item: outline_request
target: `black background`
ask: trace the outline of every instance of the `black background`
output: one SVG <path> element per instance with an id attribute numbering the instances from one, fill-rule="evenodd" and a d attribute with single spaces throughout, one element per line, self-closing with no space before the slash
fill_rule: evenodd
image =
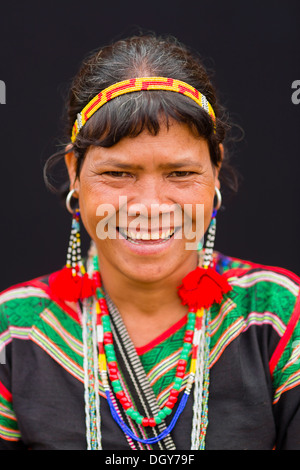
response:
<path id="1" fill-rule="evenodd" d="M 292 103 L 292 82 L 300 79 L 300 4 L 298 0 L 278 1 L 201 1 L 128 1 L 118 2 L 88 1 L 35 2 L 31 0 L 2 2 L 0 6 L 0 79 L 6 83 L 6 104 L 0 106 L 1 157 L 0 162 L 1 186 L 1 289 L 57 269 L 64 264 L 70 227 L 70 216 L 54 196 L 44 186 L 42 171 L 44 161 L 55 151 L 61 131 L 64 97 L 71 79 L 76 72 L 82 59 L 89 51 L 114 40 L 137 33 L 139 29 L 164 34 L 170 33 L 189 46 L 200 52 L 209 68 L 216 70 L 214 80 L 223 103 L 227 107 L 234 122 L 243 129 L 245 136 L 234 148 L 234 162 L 243 177 L 239 192 L 218 216 L 216 248 L 226 254 L 270 265 L 280 266 L 300 274 L 299 224 L 299 184 L 300 106 Z"/>

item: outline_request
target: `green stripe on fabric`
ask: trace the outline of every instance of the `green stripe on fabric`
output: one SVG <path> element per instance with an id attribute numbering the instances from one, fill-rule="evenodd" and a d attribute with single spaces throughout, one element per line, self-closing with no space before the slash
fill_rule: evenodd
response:
<path id="1" fill-rule="evenodd" d="M 140 356 L 141 361 L 156 396 L 163 394 L 163 391 L 171 385 L 174 381 L 177 363 L 182 349 L 183 341 L 186 327 L 185 325 L 172 335 L 160 343 L 150 350 Z"/>
<path id="2" fill-rule="evenodd" d="M 57 359 L 65 368 L 82 379 L 83 357 L 82 329 L 80 324 L 63 310 L 63 309 L 49 298 L 44 297 L 26 296 L 31 292 L 36 292 L 38 289 L 23 288 L 16 291 L 17 298 L 13 299 L 13 293 L 9 292 L 11 298 L 0 306 L 5 318 L 9 318 L 9 328 L 11 336 L 20 339 L 31 339 L 40 346 L 53 357 Z"/>
<path id="3" fill-rule="evenodd" d="M 13 412 L 12 404 L 11 401 L 7 400 L 1 393 L 0 395 L 0 407 L 4 408 L 10 411 L 11 412 Z"/>
<path id="4" fill-rule="evenodd" d="M 11 439 L 16 440 L 20 438 L 20 434 L 16 417 L 13 407 L 12 403 L 4 398 L 1 394 L 0 396 L 0 435 L 5 439 Z"/>
<path id="5" fill-rule="evenodd" d="M 83 355 L 82 332 L 81 326 L 77 322 L 58 307 L 52 303 L 40 314 L 38 322 L 36 320 L 36 328 L 43 333 L 43 336 L 49 338 L 50 342 L 55 344 L 59 349 L 63 351 L 65 355 L 82 367 L 83 367 Z"/>
<path id="6" fill-rule="evenodd" d="M 31 327 L 34 323 L 39 314 L 51 303 L 51 299 L 40 297 L 30 296 L 28 297 L 11 299 L 1 305 L 4 313 L 9 319 L 9 324 L 19 327 Z"/>
<path id="7" fill-rule="evenodd" d="M 282 393 L 292 388 L 300 383 L 300 325 L 299 321 L 296 325 L 292 335 L 285 348 L 275 368 L 273 375 L 273 385 L 275 393 L 275 399 L 278 401 Z"/>
<path id="8" fill-rule="evenodd" d="M 31 333 L 30 338 L 54 359 L 66 370 L 82 382 L 84 380 L 83 363 L 83 359 L 80 361 L 75 361 L 72 357 L 67 355 L 65 351 L 65 347 L 64 343 L 62 348 L 46 335 L 41 331 L 36 328 L 33 328 Z"/>
<path id="9" fill-rule="evenodd" d="M 213 330 L 211 340 L 211 347 L 214 348 L 227 329 L 239 318 L 244 318 L 245 322 L 250 312 L 255 312 L 258 314 L 263 314 L 267 312 L 272 315 L 273 314 L 281 320 L 282 324 L 286 326 L 289 320 L 296 300 L 296 296 L 284 286 L 277 284 L 272 281 L 260 281 L 259 275 L 256 280 L 254 277 L 249 278 L 249 282 L 255 282 L 254 285 L 249 286 L 243 278 L 235 280 L 232 291 L 225 295 L 222 305 L 214 304 L 211 309 L 212 324 L 217 321 L 218 317 L 226 307 L 230 299 L 235 304 L 235 308 L 231 308 L 226 315 L 222 318 L 222 322 L 219 328 Z M 282 331 L 282 326 L 279 327 Z"/>
<path id="10" fill-rule="evenodd" d="M 15 441 L 19 440 L 21 437 L 20 431 L 9 428 L 7 426 L 3 425 L 0 422 L 0 437 L 6 440 L 10 440 Z"/>
<path id="11" fill-rule="evenodd" d="M 16 417 L 14 412 L 11 406 L 5 406 L 5 405 L 1 403 L 1 399 L 0 402 L 0 414 L 1 418 L 4 417 L 11 420 L 16 421 Z"/>

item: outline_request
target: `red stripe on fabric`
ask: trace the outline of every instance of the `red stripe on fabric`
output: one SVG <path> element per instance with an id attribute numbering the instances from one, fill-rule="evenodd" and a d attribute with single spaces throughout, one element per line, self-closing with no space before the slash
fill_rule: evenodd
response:
<path id="1" fill-rule="evenodd" d="M 269 362 L 269 369 L 272 376 L 276 366 L 289 340 L 300 317 L 300 291 L 299 291 L 292 316 L 291 317 L 284 334 L 281 338 Z M 224 277 L 228 278 L 232 276 L 237 276 L 245 274 L 248 271 L 259 268 L 265 270 L 269 270 L 274 272 L 278 274 L 282 274 L 300 286 L 300 277 L 294 273 L 284 268 L 259 264 L 247 260 L 243 260 L 238 258 L 231 258 L 237 261 L 246 264 L 251 265 L 244 268 L 236 268 L 230 269 L 223 274 Z"/>
<path id="2" fill-rule="evenodd" d="M 0 293 L 1 295 L 12 290 L 17 289 L 21 287 L 25 287 L 31 285 L 31 283 L 34 281 L 27 281 L 29 282 L 25 282 L 13 285 L 8 288 L 7 288 Z"/>
<path id="3" fill-rule="evenodd" d="M 269 365 L 271 376 L 273 375 L 275 368 L 279 361 L 287 344 L 293 333 L 295 327 L 299 319 L 300 315 L 300 290 L 299 292 L 293 313 L 284 334 L 280 340 L 270 360 Z"/>
<path id="4" fill-rule="evenodd" d="M 136 350 L 138 355 L 141 355 L 149 351 L 157 345 L 169 337 L 181 328 L 187 323 L 187 315 L 185 315 L 185 316 L 159 336 L 145 345 L 141 347 L 137 347 Z"/>
<path id="5" fill-rule="evenodd" d="M 72 308 L 64 302 L 55 296 L 53 294 L 49 286 L 43 282 L 39 280 L 42 279 L 47 276 L 42 276 L 37 278 L 30 281 L 25 282 L 14 285 L 1 292 L 1 294 L 3 294 L 11 290 L 16 289 L 23 287 L 30 287 L 28 286 L 39 288 L 45 292 L 49 297 L 52 300 L 57 304 L 76 321 L 81 324 L 77 311 Z"/>
<path id="6" fill-rule="evenodd" d="M 246 268 L 236 268 L 230 269 L 224 273 L 223 272 L 222 276 L 227 279 L 234 276 L 238 276 L 237 277 L 244 274 L 251 269 L 253 269 L 252 267 L 248 268 L 248 267 Z"/>
<path id="7" fill-rule="evenodd" d="M 244 274 L 246 270 L 250 271 L 248 270 L 259 268 L 266 270 L 271 270 L 279 274 L 285 275 L 287 277 L 294 281 L 298 284 L 300 285 L 300 277 L 291 271 L 287 269 L 279 267 L 260 264 L 234 257 L 235 258 L 231 258 L 232 260 L 245 264 L 250 265 L 243 268 L 242 267 L 234 268 L 230 269 L 224 273 L 222 274 L 226 277 L 230 277 L 228 276 L 235 275 Z M 218 264 L 218 258 L 215 263 Z"/>
<path id="8" fill-rule="evenodd" d="M 277 273 L 282 274 L 294 281 L 298 284 L 300 284 L 300 277 L 294 273 L 284 268 L 269 266 L 259 265 L 261 264 L 255 264 L 255 267 L 258 267 L 264 269 L 271 270 Z"/>
<path id="9" fill-rule="evenodd" d="M 8 391 L 4 385 L 0 382 L 0 396 L 1 394 L 3 398 L 10 402 L 12 402 L 12 396 L 11 392 Z"/>
<path id="10" fill-rule="evenodd" d="M 32 285 L 35 287 L 38 287 L 45 291 L 51 299 L 52 300 L 57 304 L 77 322 L 80 323 L 80 319 L 79 319 L 77 311 L 72 308 L 63 301 L 54 295 L 53 294 L 49 286 L 37 280 L 34 280 L 29 284 Z"/>

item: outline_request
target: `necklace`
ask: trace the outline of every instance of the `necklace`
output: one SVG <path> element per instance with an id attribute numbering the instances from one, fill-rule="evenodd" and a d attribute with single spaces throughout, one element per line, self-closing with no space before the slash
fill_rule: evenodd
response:
<path id="1" fill-rule="evenodd" d="M 202 308 L 196 310 L 192 308 L 189 312 L 182 351 L 176 369 L 175 379 L 165 406 L 153 417 L 144 417 L 134 408 L 131 401 L 126 395 L 121 385 L 114 347 L 108 309 L 103 291 L 100 284 L 100 277 L 97 262 L 97 257 L 93 257 L 94 269 L 93 276 L 96 286 L 96 298 L 95 302 L 96 320 L 93 320 L 97 333 L 98 359 L 100 377 L 112 416 L 124 433 L 132 439 L 147 444 L 153 444 L 165 438 L 172 430 L 185 406 L 194 382 L 195 382 L 193 428 L 191 449 L 199 449 L 204 442 L 207 425 L 207 409 L 209 378 L 208 368 L 209 334 L 208 328 L 209 320 L 209 311 Z M 112 389 L 126 414 L 138 424 L 145 427 L 153 427 L 161 423 L 167 416 L 171 414 L 177 402 L 179 393 L 186 370 L 189 355 L 191 355 L 191 361 L 188 380 L 183 394 L 169 426 L 156 437 L 143 439 L 134 434 L 120 417 L 114 403 Z M 99 449 L 99 425 L 96 433 L 95 425 L 98 421 L 95 417 L 95 400 L 92 400 L 92 404 L 89 405 L 90 413 L 94 418 L 94 426 L 90 436 L 97 434 L 98 447 Z"/>
<path id="2" fill-rule="evenodd" d="M 101 289 L 99 276 L 95 275 L 96 288 L 97 338 L 98 342 L 99 360 L 99 371 L 111 412 L 113 417 L 122 430 L 133 439 L 148 444 L 156 443 L 170 433 L 176 423 L 178 418 L 185 406 L 193 384 L 197 367 L 198 352 L 200 341 L 204 337 L 202 329 L 204 312 L 203 308 L 196 311 L 189 311 L 183 346 L 176 370 L 175 379 L 165 406 L 153 417 L 145 417 L 135 410 L 131 401 L 125 393 L 122 386 L 113 342 L 113 337 L 110 324 L 109 314 L 106 303 L 104 294 Z M 156 437 L 147 439 L 140 438 L 133 433 L 125 423 L 121 420 L 116 412 L 112 399 L 108 376 L 113 390 L 124 410 L 127 415 L 137 423 L 145 427 L 149 426 L 153 427 L 161 423 L 167 416 L 171 414 L 174 407 L 177 402 L 183 379 L 185 375 L 188 360 L 190 352 L 192 355 L 189 376 L 185 390 L 182 398 L 171 422 L 167 429 Z M 204 362 L 204 348 L 201 346 L 201 361 Z M 95 266 L 96 272 L 98 272 L 98 266 Z M 93 261 L 97 263 L 97 257 Z"/>
<path id="3" fill-rule="evenodd" d="M 97 254 L 93 258 L 89 274 L 92 275 L 95 287 L 95 294 L 92 307 L 90 303 L 91 298 L 83 300 L 83 323 L 87 311 L 90 310 L 89 327 L 84 329 L 85 333 L 84 344 L 85 357 L 93 355 L 94 360 L 93 367 L 89 366 L 89 361 L 85 359 L 85 399 L 86 407 L 88 448 L 101 449 L 100 403 L 96 385 L 99 373 L 106 398 L 113 418 L 125 434 L 129 444 L 134 441 L 148 445 L 158 443 L 170 434 L 185 406 L 194 384 L 193 418 L 192 422 L 191 445 L 191 450 L 200 450 L 205 448 L 205 439 L 208 422 L 209 370 L 209 340 L 210 306 L 215 302 L 220 302 L 224 294 L 229 291 L 230 287 L 225 279 L 210 268 L 211 257 L 205 252 L 203 268 L 198 267 L 184 278 L 178 292 L 184 305 L 188 305 L 189 309 L 188 318 L 181 355 L 178 361 L 174 381 L 168 398 L 163 408 L 152 417 L 144 416 L 135 409 L 131 400 L 121 384 L 119 367 L 117 361 L 109 313 L 101 283 Z M 141 438 L 126 424 L 118 408 L 117 401 L 118 400 L 127 418 L 133 421 L 141 428 L 155 428 L 164 422 L 165 418 L 173 413 L 173 408 L 176 408 L 170 423 L 163 431 L 150 438 Z M 188 378 L 181 400 L 176 404 L 182 387 L 182 382 L 186 372 L 189 355 L 191 359 Z M 94 346 L 89 347 L 89 333 L 94 339 Z M 99 371 L 95 372 L 95 358 L 97 354 Z M 216 229 L 212 223 L 212 230 Z"/>
<path id="4" fill-rule="evenodd" d="M 100 449 L 101 432 L 99 426 L 99 409 L 100 403 L 96 404 L 98 394 L 96 388 L 97 383 L 95 369 L 95 356 L 98 352 L 99 373 L 104 390 L 113 418 L 129 438 L 145 444 L 152 444 L 161 440 L 171 432 L 188 399 L 194 381 L 194 397 L 191 450 L 204 448 L 206 430 L 208 425 L 207 408 L 209 385 L 209 370 L 208 366 L 209 354 L 209 331 L 208 327 L 210 318 L 209 310 L 192 315 L 187 323 L 186 332 L 194 324 L 198 326 L 193 335 L 193 343 L 185 343 L 193 346 L 183 348 L 177 367 L 176 374 L 179 368 L 179 375 L 183 374 L 184 363 L 191 353 L 192 359 L 187 384 L 180 402 L 169 426 L 155 438 L 145 439 L 138 438 L 123 421 L 114 401 L 114 395 L 123 402 L 123 409 L 133 409 L 118 381 L 110 389 L 108 377 L 112 385 L 118 378 L 115 354 L 109 346 L 105 362 L 101 355 L 105 353 L 104 335 L 109 332 L 110 326 L 104 319 L 104 330 L 103 334 L 98 324 L 99 313 L 95 314 L 99 309 L 96 302 L 89 306 L 87 302 L 84 302 L 83 317 L 88 313 L 90 317 L 87 322 L 87 327 L 90 331 L 90 336 L 95 336 L 95 329 L 99 335 L 96 340 L 98 344 L 94 351 L 89 336 L 86 350 L 87 356 L 93 356 L 93 364 L 86 372 L 85 376 L 89 378 L 86 384 L 86 411 L 89 418 L 87 425 L 88 434 L 87 435 L 89 448 Z M 156 424 L 160 423 L 165 417 L 172 413 L 181 387 L 182 377 L 176 377 L 169 398 L 164 407 L 158 414 L 156 418 Z M 131 418 L 136 418 L 136 422 L 141 425 L 144 418 L 134 409 L 126 413 Z M 151 427 L 151 417 L 145 424 Z"/>

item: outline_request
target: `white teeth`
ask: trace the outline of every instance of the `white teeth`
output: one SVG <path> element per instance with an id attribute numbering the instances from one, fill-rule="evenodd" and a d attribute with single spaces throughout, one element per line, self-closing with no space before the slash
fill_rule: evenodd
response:
<path id="1" fill-rule="evenodd" d="M 157 232 L 152 234 L 151 235 L 151 239 L 154 240 L 158 240 L 160 237 L 159 233 Z"/>
<path id="2" fill-rule="evenodd" d="M 151 239 L 151 235 L 148 233 L 143 233 L 141 237 L 143 241 L 144 240 L 149 240 Z"/>
<path id="3" fill-rule="evenodd" d="M 134 240 L 141 240 L 139 239 L 146 240 L 157 240 L 162 239 L 162 240 L 170 238 L 173 234 L 174 234 L 175 230 L 168 230 L 160 234 L 159 232 L 150 233 L 146 232 L 146 233 L 127 231 L 126 229 L 122 228 L 121 231 L 127 238 L 130 238 Z"/>

